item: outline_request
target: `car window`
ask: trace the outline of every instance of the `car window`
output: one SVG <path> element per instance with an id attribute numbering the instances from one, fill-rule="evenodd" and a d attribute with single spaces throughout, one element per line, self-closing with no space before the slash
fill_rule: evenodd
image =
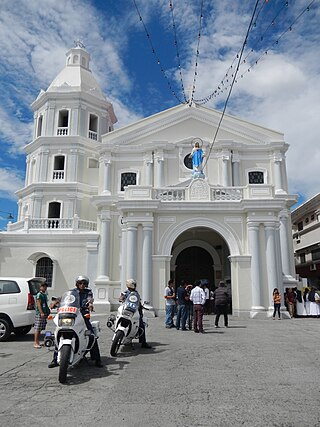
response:
<path id="1" fill-rule="evenodd" d="M 35 295 L 40 291 L 40 287 L 41 281 L 37 280 L 30 280 L 28 281 L 29 285 L 30 294 Z"/>
<path id="2" fill-rule="evenodd" d="M 21 292 L 19 287 L 17 283 L 14 281 L 4 280 L 0 280 L 0 294 L 6 294 L 19 293 Z"/>

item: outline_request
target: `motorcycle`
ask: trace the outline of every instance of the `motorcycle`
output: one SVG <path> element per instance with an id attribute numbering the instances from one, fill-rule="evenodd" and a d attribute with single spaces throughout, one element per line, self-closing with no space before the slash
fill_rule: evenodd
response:
<path id="1" fill-rule="evenodd" d="M 90 319 L 90 311 L 85 307 L 80 307 L 80 298 L 77 290 L 68 290 L 62 297 L 57 313 L 53 319 L 56 328 L 54 334 L 48 331 L 45 336 L 44 345 L 48 348 L 54 345 L 57 352 L 57 361 L 59 365 L 59 383 L 65 383 L 67 378 L 67 367 L 77 365 L 93 347 L 99 335 L 100 330 L 99 321 L 95 321 L 91 322 L 93 333 L 88 328 L 85 319 Z"/>
<path id="2" fill-rule="evenodd" d="M 125 345 L 132 344 L 132 339 L 137 339 L 143 334 L 143 329 L 139 326 L 140 318 L 139 308 L 140 300 L 139 295 L 136 291 L 132 291 L 118 308 L 117 315 L 111 314 L 107 321 L 107 327 L 114 332 L 110 352 L 111 356 L 116 357 L 121 345 Z M 148 325 L 147 318 L 143 318 L 143 322 L 146 328 Z M 149 308 L 145 303 L 142 307 L 147 310 L 149 310 Z"/>

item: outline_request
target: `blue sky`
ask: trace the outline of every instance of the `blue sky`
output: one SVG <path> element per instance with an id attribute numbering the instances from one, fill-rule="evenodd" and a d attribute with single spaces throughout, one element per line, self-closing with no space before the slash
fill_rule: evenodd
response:
<path id="1" fill-rule="evenodd" d="M 202 8 L 201 32 L 194 100 L 204 99 L 217 89 L 219 95 L 210 99 L 206 106 L 222 110 L 228 92 L 219 90 L 228 85 L 257 0 L 172 0 L 172 12 L 169 0 L 31 0 L 2 0 L 0 19 L 0 183 L 0 230 L 7 225 L 7 212 L 17 216 L 17 201 L 14 192 L 24 186 L 25 158 L 23 147 L 32 140 L 33 118 L 30 105 L 42 89 L 46 89 L 65 64 L 65 52 L 80 38 L 91 55 L 91 68 L 109 101 L 113 103 L 118 120 L 116 127 L 120 127 L 178 104 L 167 83 L 182 101 L 181 77 L 188 96 L 193 83 L 199 28 L 201 3 Z M 287 156 L 287 165 L 290 193 L 299 194 L 300 202 L 320 192 L 319 106 L 320 92 L 320 0 L 259 0 L 257 14 L 250 32 L 237 79 L 227 109 L 228 113 L 283 133 L 290 146 Z M 175 42 L 175 32 L 181 68 L 179 73 Z M 150 36 L 148 41 L 144 24 Z M 150 40 L 156 52 L 151 51 Z M 142 21 L 137 12 L 137 5 Z"/>

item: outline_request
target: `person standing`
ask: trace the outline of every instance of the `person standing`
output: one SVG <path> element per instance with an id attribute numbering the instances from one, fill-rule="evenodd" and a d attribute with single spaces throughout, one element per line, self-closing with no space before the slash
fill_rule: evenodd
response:
<path id="1" fill-rule="evenodd" d="M 275 320 L 276 312 L 278 312 L 278 318 L 280 321 L 281 317 L 280 313 L 281 301 L 281 296 L 277 288 L 275 288 L 273 292 L 273 296 L 272 297 L 274 305 L 273 320 Z"/>
<path id="2" fill-rule="evenodd" d="M 291 318 L 295 317 L 294 316 L 295 308 L 295 301 L 294 294 L 292 290 L 292 288 L 287 288 L 286 297 L 286 301 L 287 309 L 289 313 Z"/>
<path id="3" fill-rule="evenodd" d="M 207 315 L 209 314 L 210 295 L 210 292 L 208 286 L 208 282 L 206 281 L 202 283 L 204 284 L 204 289 L 206 300 L 204 307 L 204 314 Z"/>
<path id="4" fill-rule="evenodd" d="M 165 327 L 167 328 L 171 328 L 175 327 L 174 322 L 173 324 L 173 319 L 176 303 L 175 304 L 175 299 L 174 280 L 170 279 L 166 288 L 165 289 L 164 296 L 166 303 L 166 312 Z"/>
<path id="5" fill-rule="evenodd" d="M 187 294 L 186 291 L 186 282 L 184 281 L 183 280 L 177 290 L 177 302 L 178 306 L 176 322 L 176 329 L 179 330 L 180 328 L 180 322 L 181 324 L 181 330 L 185 331 L 186 330 L 186 323 L 187 319 L 186 314 L 187 316 L 186 305 Z"/>
<path id="6" fill-rule="evenodd" d="M 190 299 L 191 292 L 192 290 L 192 286 L 191 284 L 187 284 L 186 289 L 186 328 L 188 324 L 189 331 L 190 330 L 192 330 L 193 316 L 193 304 L 191 300 Z"/>
<path id="7" fill-rule="evenodd" d="M 190 295 L 190 299 L 193 303 L 194 317 L 194 332 L 197 333 L 204 333 L 203 326 L 203 307 L 206 301 L 205 294 L 203 290 L 200 286 L 201 282 L 196 280 L 195 285 L 195 286 L 192 290 Z"/>
<path id="8" fill-rule="evenodd" d="M 227 289 L 226 289 L 224 281 L 220 281 L 219 283 L 219 287 L 214 291 L 213 295 L 215 303 L 216 312 L 215 325 L 216 328 L 219 328 L 219 319 L 221 314 L 223 314 L 224 318 L 224 324 L 227 329 L 228 327 L 228 317 L 227 313 L 229 300 L 229 297 Z"/>
<path id="9" fill-rule="evenodd" d="M 50 314 L 50 310 L 48 304 L 48 297 L 46 293 L 47 289 L 47 283 L 44 282 L 40 284 L 40 290 L 36 296 L 36 311 L 34 329 L 35 330 L 34 335 L 34 348 L 39 349 L 42 347 L 40 343 L 40 334 L 42 330 L 45 330 L 47 322 L 48 315 Z"/>

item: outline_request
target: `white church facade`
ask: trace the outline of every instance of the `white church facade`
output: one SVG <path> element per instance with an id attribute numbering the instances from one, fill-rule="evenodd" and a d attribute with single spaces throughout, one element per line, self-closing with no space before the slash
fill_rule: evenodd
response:
<path id="1" fill-rule="evenodd" d="M 50 285 L 50 294 L 59 295 L 72 286 L 78 273 L 87 275 L 95 294 L 95 307 L 98 312 L 108 312 L 116 307 L 119 294 L 127 278 L 136 278 L 142 299 L 151 303 L 157 312 L 164 310 L 164 286 L 172 277 L 177 284 L 182 280 L 208 279 L 211 287 L 217 286 L 220 280 L 225 280 L 231 291 L 233 315 L 270 316 L 272 289 L 296 285 L 292 240 L 290 208 L 296 201 L 296 197 L 287 193 L 286 156 L 288 145 L 280 133 L 228 115 L 224 115 L 215 145 L 210 147 L 221 116 L 220 112 L 197 105 L 180 105 L 115 130 L 116 117 L 111 103 L 107 101 L 90 70 L 90 55 L 81 45 L 67 51 L 66 65 L 46 91 L 41 91 L 32 105 L 34 113 L 34 138 L 25 148 L 27 164 L 25 186 L 17 192 L 19 212 L 17 222 L 8 225 L 7 231 L 0 233 L 0 276 L 46 276 Z M 205 178 L 191 178 L 192 167 L 189 156 L 195 140 L 200 141 L 206 156 L 204 171 Z"/>

